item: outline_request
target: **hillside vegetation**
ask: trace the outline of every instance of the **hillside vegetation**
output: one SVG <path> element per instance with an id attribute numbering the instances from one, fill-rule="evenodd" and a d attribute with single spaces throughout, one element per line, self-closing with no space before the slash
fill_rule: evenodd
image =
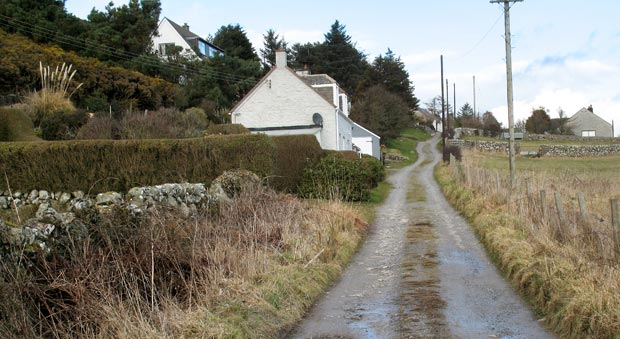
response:
<path id="1" fill-rule="evenodd" d="M 73 98 L 80 107 L 106 106 L 111 102 L 116 108 L 133 106 L 134 108 L 149 109 L 155 109 L 161 106 L 169 106 L 173 104 L 174 96 L 174 89 L 173 84 L 158 78 L 146 76 L 136 71 L 132 71 L 119 67 L 109 66 L 94 58 L 82 57 L 72 52 L 67 52 L 54 45 L 40 45 L 22 36 L 15 34 L 9 34 L 0 28 L 0 86 L 0 92 L 28 92 L 39 88 L 40 76 L 39 67 L 40 63 L 54 67 L 63 63 L 72 64 L 77 73 L 74 80 L 83 84 L 82 88 L 74 94 Z M 26 50 L 28 57 L 23 57 Z"/>

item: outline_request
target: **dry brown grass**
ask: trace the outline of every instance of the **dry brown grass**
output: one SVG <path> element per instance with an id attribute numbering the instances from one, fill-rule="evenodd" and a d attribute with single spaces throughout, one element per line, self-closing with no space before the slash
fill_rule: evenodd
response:
<path id="1" fill-rule="evenodd" d="M 88 226 L 89 237 L 79 242 L 76 233 L 56 247 L 57 255 L 45 258 L 39 256 L 3 258 L 0 268 L 0 337 L 27 338 L 235 338 L 272 337 L 296 322 L 341 270 L 357 247 L 366 229 L 366 224 L 356 218 L 352 209 L 336 202 L 305 202 L 261 188 L 243 192 L 229 206 L 222 206 L 219 213 L 190 218 L 184 218 L 174 213 L 162 211 L 145 220 L 135 219 L 120 211 L 106 217 L 96 214 L 81 217 L 97 221 Z"/>
<path id="2" fill-rule="evenodd" d="M 571 172 L 569 167 L 561 173 L 537 172 L 522 172 L 518 175 L 516 188 L 510 198 L 508 194 L 508 177 L 498 172 L 479 167 L 480 161 L 467 160 L 480 158 L 466 155 L 462 167 L 445 167 L 440 169 L 438 177 L 451 200 L 470 220 L 488 249 L 499 265 L 551 327 L 563 338 L 618 338 L 620 334 L 620 264 L 620 254 L 614 250 L 609 199 L 618 197 L 620 182 L 617 178 L 597 173 Z M 556 192 L 561 194 L 566 220 L 560 221 L 554 198 Z M 584 218 L 580 215 L 577 195 L 581 191 L 585 196 L 588 215 Z M 548 211 L 544 216 L 541 209 L 541 191 L 545 192 L 544 196 Z"/>

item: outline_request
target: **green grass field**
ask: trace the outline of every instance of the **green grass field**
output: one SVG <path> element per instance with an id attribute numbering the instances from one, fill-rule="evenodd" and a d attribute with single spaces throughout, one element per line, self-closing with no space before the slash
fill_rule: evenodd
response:
<path id="1" fill-rule="evenodd" d="M 576 175 L 581 174 L 597 174 L 607 178 L 617 177 L 620 166 L 620 156 L 608 156 L 606 157 L 587 157 L 583 158 L 561 157 L 544 157 L 540 158 L 522 157 L 516 157 L 516 164 L 517 171 L 524 171 L 543 172 L 549 174 L 571 173 Z M 474 157 L 479 164 L 486 168 L 493 169 L 497 169 L 501 171 L 508 172 L 509 168 L 509 160 L 507 155 L 473 153 L 469 153 L 466 156 Z"/>
<path id="2" fill-rule="evenodd" d="M 409 128 L 402 131 L 399 137 L 387 143 L 387 153 L 404 156 L 409 159 L 402 162 L 389 164 L 391 168 L 401 168 L 412 164 L 417 160 L 418 156 L 416 152 L 417 142 L 426 140 L 430 138 L 430 135 L 426 132 L 417 128 Z"/>

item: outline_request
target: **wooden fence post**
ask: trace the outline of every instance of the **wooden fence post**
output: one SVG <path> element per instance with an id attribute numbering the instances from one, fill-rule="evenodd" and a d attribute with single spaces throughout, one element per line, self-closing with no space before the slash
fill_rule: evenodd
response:
<path id="1" fill-rule="evenodd" d="M 588 214 L 586 206 L 585 198 L 583 192 L 578 192 L 578 199 L 580 214 L 581 221 L 582 223 L 586 223 L 588 218 Z"/>
<path id="2" fill-rule="evenodd" d="M 561 196 L 558 192 L 554 192 L 556 208 L 557 210 L 559 222 L 558 227 L 559 234 L 563 239 L 563 230 L 567 222 L 563 204 L 562 205 L 562 200 Z"/>
<path id="3" fill-rule="evenodd" d="M 611 203 L 612 221 L 612 227 L 613 239 L 614 243 L 613 245 L 616 256 L 620 255 L 620 217 L 618 199 L 613 199 L 609 202 Z"/>
<path id="4" fill-rule="evenodd" d="M 501 190 L 501 181 L 499 172 L 496 172 L 496 182 L 497 190 L 497 194 L 499 194 Z"/>

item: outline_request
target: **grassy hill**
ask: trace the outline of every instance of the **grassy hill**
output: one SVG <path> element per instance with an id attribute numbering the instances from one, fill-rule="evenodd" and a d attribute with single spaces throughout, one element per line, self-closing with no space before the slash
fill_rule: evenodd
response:
<path id="1" fill-rule="evenodd" d="M 0 108 L 0 141 L 40 141 L 42 140 L 35 135 L 31 119 L 21 110 L 12 108 Z"/>

